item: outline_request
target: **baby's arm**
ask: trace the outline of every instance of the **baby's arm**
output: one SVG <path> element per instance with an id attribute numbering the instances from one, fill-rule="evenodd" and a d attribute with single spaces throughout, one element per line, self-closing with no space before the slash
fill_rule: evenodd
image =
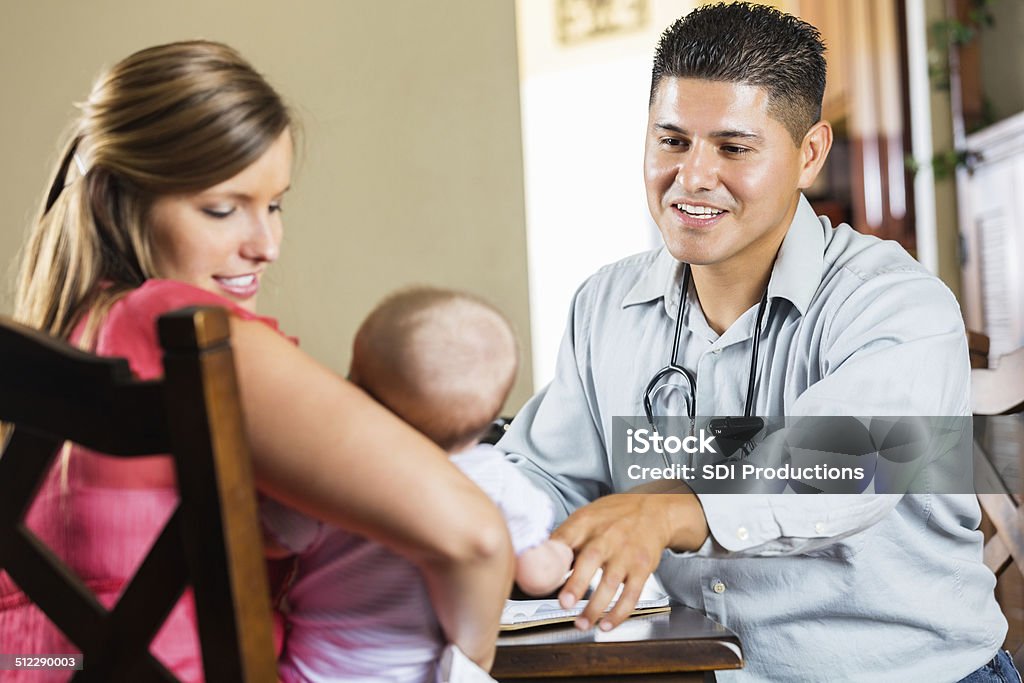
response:
<path id="1" fill-rule="evenodd" d="M 573 559 L 573 552 L 569 546 L 559 541 L 549 539 L 541 543 L 525 550 L 518 555 L 516 566 L 516 582 L 522 591 L 532 596 L 546 596 L 564 583 Z"/>
<path id="2" fill-rule="evenodd" d="M 495 501 L 505 518 L 517 556 L 515 581 L 523 592 L 533 596 L 545 596 L 563 584 L 570 569 L 574 555 L 570 547 L 562 542 L 551 540 L 548 536 L 554 520 L 554 510 L 550 497 L 532 484 L 514 465 L 505 460 L 503 454 L 492 446 L 480 445 L 451 456 L 453 462 Z"/>
<path id="3" fill-rule="evenodd" d="M 270 534 L 264 530 L 263 537 L 263 542 L 264 556 L 268 559 L 283 559 L 295 555 L 296 553 L 279 542 Z"/>
<path id="4" fill-rule="evenodd" d="M 264 555 L 269 559 L 282 559 L 306 552 L 320 537 L 323 530 L 323 523 L 307 516 L 282 503 L 261 494 L 259 498 L 259 512 L 262 530 Z"/>

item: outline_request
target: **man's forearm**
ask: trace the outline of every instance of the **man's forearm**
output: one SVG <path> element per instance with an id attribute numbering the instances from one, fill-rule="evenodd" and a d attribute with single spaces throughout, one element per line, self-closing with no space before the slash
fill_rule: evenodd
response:
<path id="1" fill-rule="evenodd" d="M 664 533 L 667 540 L 666 548 L 676 552 L 695 551 L 703 545 L 709 534 L 709 529 L 702 505 L 697 497 L 686 484 L 678 481 L 661 480 L 641 485 L 632 489 L 627 493 L 647 496 L 645 503 L 655 507 L 654 517 L 659 521 L 664 522 Z"/>
<path id="2" fill-rule="evenodd" d="M 670 520 L 668 548 L 676 552 L 695 551 L 702 547 L 709 534 L 709 529 L 702 506 L 696 495 L 692 493 L 687 493 L 660 495 L 666 510 L 666 517 Z"/>

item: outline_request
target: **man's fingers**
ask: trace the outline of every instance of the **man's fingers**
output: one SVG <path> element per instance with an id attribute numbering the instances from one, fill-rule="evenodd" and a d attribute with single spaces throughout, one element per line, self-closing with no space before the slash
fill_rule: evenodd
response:
<path id="1" fill-rule="evenodd" d="M 571 609 L 585 594 L 597 570 L 601 566 L 603 559 L 599 553 L 583 551 L 576 556 L 572 573 L 559 594 L 559 602 L 564 609 Z"/>
<path id="2" fill-rule="evenodd" d="M 595 538 L 604 535 L 610 527 L 624 516 L 624 501 L 628 501 L 630 497 L 620 494 L 610 494 L 598 499 L 593 502 L 574 511 L 550 536 L 554 539 L 559 540 L 577 550 Z"/>
<path id="3" fill-rule="evenodd" d="M 556 529 L 552 533 L 550 537 L 565 544 L 574 549 L 578 549 L 586 541 L 590 534 L 589 525 L 583 517 L 575 514 L 568 518 Z"/>
<path id="4" fill-rule="evenodd" d="M 583 612 L 577 619 L 575 623 L 580 630 L 587 630 L 598 621 L 613 598 L 620 585 L 622 575 L 606 567 L 599 585 L 589 598 L 587 606 Z"/>
<path id="5" fill-rule="evenodd" d="M 561 541 L 554 539 L 549 539 L 552 550 L 559 558 L 567 564 L 571 563 L 574 558 L 574 552 L 571 546 Z"/>
<path id="6" fill-rule="evenodd" d="M 627 579 L 621 595 L 612 610 L 606 615 L 602 617 L 598 625 L 604 631 L 610 630 L 623 622 L 633 611 L 640 596 L 648 575 L 634 574 Z"/>
<path id="7" fill-rule="evenodd" d="M 657 565 L 666 543 L 657 530 L 650 528 L 650 497 L 612 493 L 574 512 L 552 535 L 552 539 L 565 543 L 576 551 L 574 570 L 558 597 L 563 608 L 571 608 L 585 595 L 596 571 L 603 568 L 604 575 L 576 624 L 581 628 L 590 628 L 604 619 L 609 629 L 619 624 L 632 612 L 646 578 Z M 623 601 L 617 609 L 607 615 L 603 614 L 623 581 L 627 579 Z"/>

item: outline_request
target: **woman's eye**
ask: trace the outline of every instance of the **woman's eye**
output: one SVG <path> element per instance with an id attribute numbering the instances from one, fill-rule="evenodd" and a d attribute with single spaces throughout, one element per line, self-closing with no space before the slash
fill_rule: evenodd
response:
<path id="1" fill-rule="evenodd" d="M 268 209 L 270 213 L 279 212 L 283 212 L 283 207 L 281 202 L 274 202 L 269 205 Z"/>
<path id="2" fill-rule="evenodd" d="M 235 207 L 205 207 L 201 210 L 209 216 L 220 219 L 228 217 L 235 211 Z"/>

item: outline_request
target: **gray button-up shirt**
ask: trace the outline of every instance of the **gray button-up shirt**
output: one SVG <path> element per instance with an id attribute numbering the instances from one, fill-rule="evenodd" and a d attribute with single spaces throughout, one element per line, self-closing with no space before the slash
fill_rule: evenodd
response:
<path id="1" fill-rule="evenodd" d="M 994 576 L 983 564 L 979 506 L 974 495 L 856 495 L 700 494 L 712 538 L 696 553 L 665 553 L 657 573 L 672 597 L 737 631 L 744 646 L 746 669 L 717 675 L 723 681 L 955 681 L 985 664 L 997 650 L 1008 628 L 993 596 Z M 969 368 L 965 332 L 954 295 L 898 246 L 819 219 L 803 197 L 773 268 L 762 332 L 754 415 L 945 416 L 969 415 Z M 649 379 L 670 360 L 682 268 L 664 248 L 610 264 L 588 279 L 575 294 L 553 381 L 526 404 L 498 446 L 560 505 L 563 516 L 599 496 L 633 487 L 611 463 L 612 417 L 643 415 L 642 394 Z M 683 324 L 679 361 L 697 377 L 696 415 L 743 415 L 756 305 L 719 336 L 710 328 L 691 289 Z"/>

